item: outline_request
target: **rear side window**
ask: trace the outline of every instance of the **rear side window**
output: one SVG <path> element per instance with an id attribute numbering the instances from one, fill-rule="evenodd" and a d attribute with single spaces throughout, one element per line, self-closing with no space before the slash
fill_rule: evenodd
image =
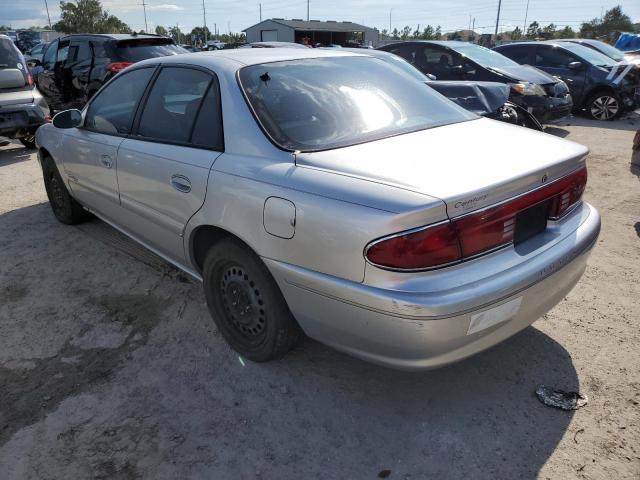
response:
<path id="1" fill-rule="evenodd" d="M 92 130 L 111 135 L 125 134 L 129 133 L 137 105 L 154 71 L 154 68 L 144 68 L 121 74 L 98 93 L 91 103 L 86 114 L 85 127 Z"/>
<path id="2" fill-rule="evenodd" d="M 91 58 L 91 50 L 88 41 L 84 41 L 80 42 L 72 42 L 69 49 L 69 54 L 67 59 L 67 63 L 72 63 L 81 62 L 87 60 Z"/>
<path id="3" fill-rule="evenodd" d="M 22 57 L 20 52 L 15 46 L 12 41 L 8 40 L 0 40 L 0 68 L 18 68 L 22 69 L 23 67 Z"/>
<path id="4" fill-rule="evenodd" d="M 526 64 L 530 63 L 529 56 L 529 49 L 525 47 L 511 47 L 507 48 L 498 50 L 498 52 L 520 64 Z"/>
<path id="5" fill-rule="evenodd" d="M 567 67 L 569 63 L 576 61 L 576 57 L 570 55 L 563 50 L 549 47 L 540 48 L 535 50 L 535 66 L 539 66 L 555 68 L 562 68 Z"/>
<path id="6" fill-rule="evenodd" d="M 58 46 L 58 39 L 48 46 L 45 52 L 43 59 L 43 63 L 45 68 L 49 68 L 55 63 Z"/>
<path id="7" fill-rule="evenodd" d="M 217 150 L 222 151 L 224 147 L 221 109 L 219 88 L 215 79 L 210 86 L 201 106 L 193 131 L 191 141 L 194 145 L 201 146 Z"/>
<path id="8" fill-rule="evenodd" d="M 212 80 L 211 76 L 201 71 L 188 68 L 163 68 L 156 80 L 146 101 L 140 120 L 138 131 L 138 135 L 154 139 L 185 144 L 189 141 L 194 124 L 200 110 L 200 106 Z"/>
<path id="9" fill-rule="evenodd" d="M 116 55 L 123 60 L 128 61 L 135 62 L 150 58 L 160 57 L 185 53 L 185 50 L 166 39 L 143 39 L 141 40 L 130 40 L 118 42 L 116 46 Z"/>

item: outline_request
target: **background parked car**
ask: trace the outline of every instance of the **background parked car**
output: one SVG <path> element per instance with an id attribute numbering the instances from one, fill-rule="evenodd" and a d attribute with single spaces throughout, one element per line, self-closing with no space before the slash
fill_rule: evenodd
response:
<path id="1" fill-rule="evenodd" d="M 143 59 L 187 53 L 187 51 L 175 44 L 171 38 L 147 34 L 79 34 L 62 37 L 50 43 L 44 54 L 42 67 L 34 79 L 53 110 L 82 107 L 106 81 L 128 66 Z"/>
<path id="2" fill-rule="evenodd" d="M 457 80 L 490 81 L 508 84 L 511 88 L 509 100 L 527 110 L 534 115 L 539 122 L 543 123 L 563 118 L 571 113 L 573 102 L 567 86 L 562 81 L 535 68 L 528 66 L 522 66 L 512 60 L 483 47 L 465 42 L 453 41 L 412 41 L 391 44 L 379 48 L 399 55 L 424 73 L 435 75 L 438 80 Z"/>
<path id="3" fill-rule="evenodd" d="M 570 89 L 576 108 L 584 109 L 591 118 L 599 120 L 611 120 L 617 117 L 626 109 L 633 108 L 635 104 L 634 97 L 636 88 L 640 88 L 640 69 L 630 64 L 626 66 L 593 49 L 570 42 L 525 42 L 498 46 L 495 50 L 521 64 L 533 65 L 548 73 L 564 80 Z"/>
<path id="4" fill-rule="evenodd" d="M 24 56 L 25 60 L 29 66 L 33 62 L 34 65 L 41 64 L 43 59 L 44 53 L 49 43 L 46 42 L 38 44 L 29 50 Z"/>
<path id="5" fill-rule="evenodd" d="M 424 83 L 460 106 L 478 115 L 493 119 L 527 127 L 542 131 L 542 126 L 531 113 L 509 101 L 509 87 L 503 83 L 493 82 L 455 81 L 439 80 L 433 75 L 423 73 L 412 65 L 402 58 L 389 52 L 380 50 L 355 48 L 344 48 L 343 51 L 369 55 L 396 66 L 417 80 Z"/>
<path id="6" fill-rule="evenodd" d="M 618 62 L 625 62 L 639 64 L 640 66 L 640 54 L 631 52 L 624 52 L 604 42 L 593 39 L 560 39 L 555 42 L 569 42 L 581 45 L 599 52 L 609 57 Z"/>
<path id="7" fill-rule="evenodd" d="M 25 61 L 21 53 L 10 38 L 4 35 L 0 35 L 0 136 L 19 139 L 28 148 L 35 148 L 35 132 L 37 128 L 48 120 L 49 108 L 46 102 L 35 87 Z"/>

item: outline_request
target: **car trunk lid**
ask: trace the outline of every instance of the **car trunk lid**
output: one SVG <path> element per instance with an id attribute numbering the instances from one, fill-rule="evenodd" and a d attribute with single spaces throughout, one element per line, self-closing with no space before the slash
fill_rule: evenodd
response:
<path id="1" fill-rule="evenodd" d="M 325 151 L 296 154 L 296 165 L 326 169 L 395 186 L 439 198 L 446 203 L 448 216 L 452 218 L 489 206 L 534 190 L 565 176 L 580 167 L 588 151 L 586 147 L 543 133 L 487 119 L 478 119 L 397 136 L 353 146 Z"/>

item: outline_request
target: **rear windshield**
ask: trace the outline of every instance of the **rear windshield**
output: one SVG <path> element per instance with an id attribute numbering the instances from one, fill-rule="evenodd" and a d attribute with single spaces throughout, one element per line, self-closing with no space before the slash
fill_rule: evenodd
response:
<path id="1" fill-rule="evenodd" d="M 131 40 L 121 41 L 117 43 L 116 54 L 123 60 L 135 62 L 140 61 L 145 59 L 186 53 L 187 51 L 181 47 L 172 43 L 169 39 L 137 39 Z"/>
<path id="2" fill-rule="evenodd" d="M 4 39 L 0 39 L 0 68 L 18 68 L 22 69 L 24 67 L 21 53 L 13 43 L 12 41 Z"/>
<path id="3" fill-rule="evenodd" d="M 474 115 L 459 107 L 400 69 L 376 58 L 349 56 L 292 60 L 254 65 L 242 68 L 239 75 L 241 85 L 260 124 L 275 143 L 286 150 L 315 151 L 352 145 L 395 135 L 478 118 Z"/>

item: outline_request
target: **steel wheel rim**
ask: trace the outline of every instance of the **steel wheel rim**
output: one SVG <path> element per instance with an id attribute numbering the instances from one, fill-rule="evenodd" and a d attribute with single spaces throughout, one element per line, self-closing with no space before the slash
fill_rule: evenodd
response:
<path id="1" fill-rule="evenodd" d="M 247 341 L 259 343 L 266 334 L 266 324 L 265 301 L 260 287 L 244 268 L 234 264 L 222 272 L 220 283 L 220 295 L 223 307 L 235 334 Z"/>
<path id="2" fill-rule="evenodd" d="M 65 203 L 65 199 L 63 187 L 60 181 L 55 174 L 52 173 L 49 180 L 49 184 L 51 189 L 51 195 L 53 202 L 54 207 L 58 210 L 62 209 Z"/>
<path id="3" fill-rule="evenodd" d="M 618 101 L 612 96 L 605 95 L 595 99 L 591 104 L 590 111 L 593 117 L 602 120 L 607 120 L 614 117 L 618 113 L 619 107 Z"/>

